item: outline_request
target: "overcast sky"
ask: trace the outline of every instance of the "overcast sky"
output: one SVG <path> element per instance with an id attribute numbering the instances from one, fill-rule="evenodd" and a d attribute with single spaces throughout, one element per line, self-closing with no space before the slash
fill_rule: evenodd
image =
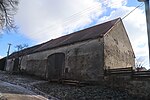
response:
<path id="1" fill-rule="evenodd" d="M 0 48 L 1 46 L 0 57 L 1 57 L 5 56 L 7 51 L 8 45 L 6 44 L 11 43 L 12 43 L 11 52 L 15 51 L 15 45 L 27 43 L 30 46 L 32 46 L 61 36 L 67 34 L 92 26 L 99 24 L 106 21 L 120 17 L 122 18 L 135 8 L 135 7 L 141 3 L 136 0 L 20 0 L 20 2 L 18 12 L 16 16 L 15 17 L 16 24 L 19 28 L 17 33 L 13 32 L 10 32 L 10 34 L 3 33 L 3 35 L 0 39 Z M 147 43 L 146 22 L 144 8 L 144 6 L 137 9 L 123 20 L 126 29 L 132 44 L 135 53 L 137 58 L 142 57 L 146 59 L 147 62 L 148 60 L 148 48 Z"/>

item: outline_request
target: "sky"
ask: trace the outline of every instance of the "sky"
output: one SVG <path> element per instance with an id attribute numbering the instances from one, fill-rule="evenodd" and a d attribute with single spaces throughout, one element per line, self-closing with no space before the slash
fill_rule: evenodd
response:
<path id="1" fill-rule="evenodd" d="M 16 45 L 24 44 L 28 44 L 30 46 L 29 47 L 34 45 L 48 41 L 48 40 L 56 38 L 64 35 L 96 25 L 119 17 L 123 18 L 126 15 L 142 2 L 140 2 L 136 0 L 30 0 L 30 2 L 27 0 L 20 0 L 20 4 L 19 5 L 17 14 L 15 16 L 15 21 L 18 28 L 17 32 L 1 33 L 0 38 L 0 48 L 1 46 L 0 54 L 0 58 L 6 56 L 7 51 L 8 47 L 8 43 L 12 43 L 10 53 L 11 53 L 17 50 Z M 136 57 L 137 58 L 141 57 L 145 59 L 145 65 L 148 69 L 148 49 L 147 38 L 146 23 L 144 6 L 138 8 L 133 12 L 129 15 L 123 19 L 123 22 L 134 50 Z"/>

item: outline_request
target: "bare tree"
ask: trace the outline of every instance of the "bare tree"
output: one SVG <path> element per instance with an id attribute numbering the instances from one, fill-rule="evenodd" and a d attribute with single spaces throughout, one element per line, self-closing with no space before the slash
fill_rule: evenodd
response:
<path id="1" fill-rule="evenodd" d="M 136 60 L 135 65 L 137 69 L 144 68 L 146 64 L 146 62 L 145 57 L 138 57 Z"/>
<path id="2" fill-rule="evenodd" d="M 14 23 L 14 16 L 16 13 L 17 8 L 18 4 L 18 0 L 0 0 L 0 28 L 2 29 L 6 29 L 10 30 L 16 28 L 15 24 Z"/>
<path id="3" fill-rule="evenodd" d="M 14 46 L 19 50 L 17 50 L 18 52 L 23 50 L 24 49 L 28 47 L 28 44 L 26 44 L 20 45 L 22 44 Z"/>

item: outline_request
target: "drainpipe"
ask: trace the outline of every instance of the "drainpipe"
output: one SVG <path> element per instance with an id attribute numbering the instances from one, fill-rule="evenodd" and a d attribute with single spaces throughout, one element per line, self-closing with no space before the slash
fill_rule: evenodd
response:
<path id="1" fill-rule="evenodd" d="M 147 29 L 148 40 L 149 54 L 149 64 L 150 62 L 150 13 L 149 4 L 149 0 L 137 0 L 140 2 L 144 2 L 145 4 L 145 9 L 146 15 Z M 149 66 L 150 68 L 150 63 Z"/>

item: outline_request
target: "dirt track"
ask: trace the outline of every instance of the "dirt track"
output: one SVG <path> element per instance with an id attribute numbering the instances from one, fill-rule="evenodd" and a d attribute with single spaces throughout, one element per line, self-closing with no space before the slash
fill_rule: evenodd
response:
<path id="1" fill-rule="evenodd" d="M 35 77 L 22 75 L 14 75 L 6 73 L 7 72 L 0 71 L 0 100 L 57 100 L 57 99 L 46 94 L 38 90 L 31 85 L 33 85 L 38 83 L 47 82 L 45 81 Z"/>
<path id="2" fill-rule="evenodd" d="M 23 87 L 17 85 L 11 84 L 7 82 L 0 81 L 0 100 L 48 100 L 46 98 L 40 95 L 38 95 L 35 93 L 31 91 L 26 89 Z"/>

